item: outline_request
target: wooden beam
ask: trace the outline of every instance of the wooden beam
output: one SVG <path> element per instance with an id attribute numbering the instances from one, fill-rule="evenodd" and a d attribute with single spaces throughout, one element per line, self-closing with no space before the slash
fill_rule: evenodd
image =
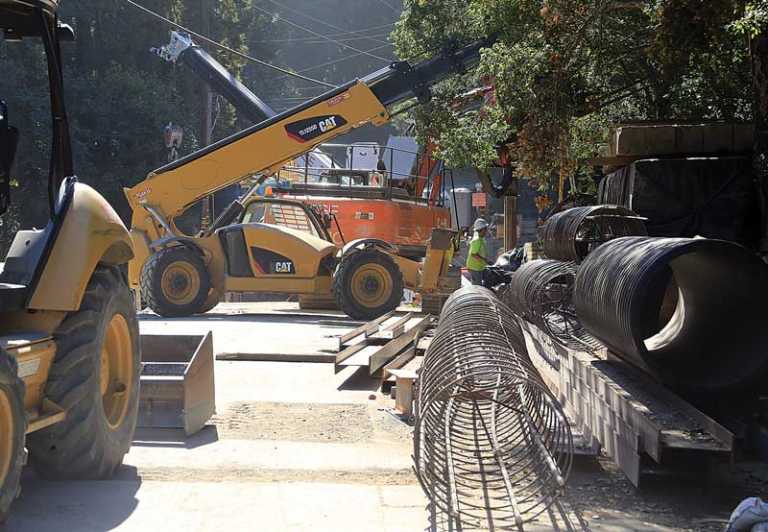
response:
<path id="1" fill-rule="evenodd" d="M 348 342 L 362 335 L 368 336 L 379 330 L 379 324 L 380 324 L 388 319 L 393 315 L 395 311 L 391 311 L 387 313 L 346 333 L 338 338 L 338 344 L 337 351 L 342 351 Z"/>

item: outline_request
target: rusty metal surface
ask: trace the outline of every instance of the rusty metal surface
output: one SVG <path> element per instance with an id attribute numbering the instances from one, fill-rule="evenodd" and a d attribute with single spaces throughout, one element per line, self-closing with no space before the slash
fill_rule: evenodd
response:
<path id="1" fill-rule="evenodd" d="M 556 399 L 548 390 L 528 358 L 521 330 L 514 313 L 488 290 L 473 285 L 457 291 L 446 301 L 434 339 L 427 350 L 420 374 L 415 410 L 414 451 L 415 471 L 433 507 L 453 522 L 455 529 L 521 530 L 525 523 L 535 518 L 554 504 L 565 486 L 572 462 L 573 440 L 568 423 Z"/>

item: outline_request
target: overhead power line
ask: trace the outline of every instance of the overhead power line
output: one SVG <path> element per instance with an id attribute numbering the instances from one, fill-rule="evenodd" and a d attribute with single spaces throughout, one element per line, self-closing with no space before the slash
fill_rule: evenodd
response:
<path id="1" fill-rule="evenodd" d="M 302 73 L 309 72 L 316 69 L 326 67 L 352 59 L 364 54 L 361 53 L 355 53 L 341 58 L 316 65 L 303 69 L 296 71 Z M 382 45 L 368 50 L 368 52 L 376 51 L 380 49 L 385 48 L 390 45 Z M 387 61 L 393 61 L 392 59 Z"/>
<path id="2" fill-rule="evenodd" d="M 397 8 L 392 5 L 386 0 L 378 0 L 379 2 L 392 10 L 398 14 L 402 12 L 402 8 Z"/>
<path id="3" fill-rule="evenodd" d="M 169 25 L 188 33 L 196 38 L 222 50 L 276 71 L 280 72 L 286 75 L 331 88 L 336 88 L 336 86 L 326 82 L 308 77 L 292 71 L 286 68 L 280 67 L 241 52 L 226 46 L 206 36 L 193 31 L 131 0 L 124 0 L 130 5 L 155 18 L 160 20 Z"/>
<path id="4" fill-rule="evenodd" d="M 253 4 L 252 8 L 284 23 L 313 35 L 317 37 L 354 51 L 364 55 L 366 55 L 385 62 L 390 62 L 391 60 L 359 49 L 345 43 L 338 41 L 300 25 L 288 19 L 280 17 L 274 13 Z M 129 2 L 133 0 L 125 0 Z"/>
<path id="5" fill-rule="evenodd" d="M 335 30 L 344 32 L 348 30 L 324 21 L 301 11 L 284 5 L 280 3 L 275 0 L 265 0 L 277 7 L 293 13 L 319 24 Z M 364 38 L 379 42 L 387 42 L 373 37 L 366 37 Z"/>
<path id="6" fill-rule="evenodd" d="M 315 37 L 302 37 L 300 38 L 292 38 L 268 40 L 252 41 L 253 43 L 264 44 L 291 43 L 299 43 L 312 44 L 326 42 L 325 40 L 321 40 Z M 362 40 L 368 40 L 368 37 L 356 36 L 358 37 L 349 37 L 335 38 L 335 40 L 343 42 Z M 388 37 L 389 33 L 383 33 L 374 36 L 384 38 Z M 391 45 L 390 41 L 381 40 L 377 42 L 384 42 Z"/>

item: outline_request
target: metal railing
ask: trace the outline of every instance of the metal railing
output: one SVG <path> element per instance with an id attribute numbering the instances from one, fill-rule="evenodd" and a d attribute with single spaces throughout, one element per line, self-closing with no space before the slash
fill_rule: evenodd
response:
<path id="1" fill-rule="evenodd" d="M 360 144 L 327 143 L 321 145 L 284 166 L 278 174 L 279 179 L 306 185 L 324 185 L 342 188 L 368 187 L 388 190 L 387 198 L 393 198 L 392 189 L 406 192 L 408 199 L 421 202 L 427 202 L 442 206 L 446 190 L 446 174 L 447 170 L 441 161 L 434 159 L 436 170 L 425 176 L 417 174 L 428 156 L 424 153 L 387 146 L 378 146 L 377 151 L 376 163 L 383 161 L 386 169 L 382 171 L 360 163 L 360 158 L 355 160 L 355 148 L 367 147 Z M 313 156 L 317 158 L 327 157 L 330 161 L 331 167 L 312 165 Z M 398 157 L 404 157 L 412 161 L 407 172 L 403 172 Z M 432 187 L 439 181 L 439 194 L 432 193 Z M 370 144 L 371 150 L 377 146 Z M 403 196 L 397 193 L 393 196 Z"/>

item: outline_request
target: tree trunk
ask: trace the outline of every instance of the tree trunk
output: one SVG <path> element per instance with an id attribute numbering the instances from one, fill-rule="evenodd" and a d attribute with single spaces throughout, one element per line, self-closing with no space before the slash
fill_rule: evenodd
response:
<path id="1" fill-rule="evenodd" d="M 753 167 L 760 198 L 762 217 L 760 251 L 764 256 L 768 256 L 768 29 L 752 40 L 751 46 L 752 68 L 752 75 L 754 94 L 754 104 L 753 108 L 755 126 Z"/>

